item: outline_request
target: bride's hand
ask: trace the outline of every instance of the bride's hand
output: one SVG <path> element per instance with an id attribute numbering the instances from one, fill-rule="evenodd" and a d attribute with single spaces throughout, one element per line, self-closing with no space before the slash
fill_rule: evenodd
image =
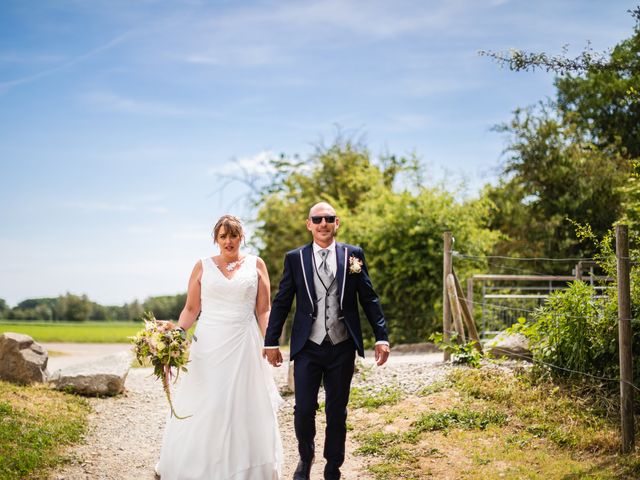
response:
<path id="1" fill-rule="evenodd" d="M 170 331 L 175 329 L 179 327 L 177 325 L 171 321 L 160 321 L 158 322 L 160 331 Z"/>
<path id="2" fill-rule="evenodd" d="M 282 355 L 279 348 L 263 348 L 263 357 L 267 359 L 270 364 L 275 367 L 282 365 L 283 359 Z"/>

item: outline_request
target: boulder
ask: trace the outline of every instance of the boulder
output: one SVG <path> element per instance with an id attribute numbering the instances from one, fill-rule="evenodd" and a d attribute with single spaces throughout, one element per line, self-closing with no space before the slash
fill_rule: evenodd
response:
<path id="1" fill-rule="evenodd" d="M 519 333 L 509 334 L 503 331 L 487 344 L 487 352 L 490 356 L 497 357 L 505 357 L 517 360 L 525 360 L 530 361 L 532 358 L 532 354 L 529 348 L 529 341 L 525 336 Z"/>
<path id="2" fill-rule="evenodd" d="M 0 380 L 4 380 L 21 384 L 27 384 L 46 381 L 48 374 L 47 370 L 48 354 L 46 350 L 29 336 L 24 334 L 7 332 L 0 335 Z"/>
<path id="3" fill-rule="evenodd" d="M 56 389 L 78 394 L 90 396 L 113 396 L 123 392 L 126 378 L 130 368 L 133 357 L 131 352 L 125 351 L 110 355 L 82 364 L 75 365 L 60 369 L 51 375 L 50 380 Z"/>

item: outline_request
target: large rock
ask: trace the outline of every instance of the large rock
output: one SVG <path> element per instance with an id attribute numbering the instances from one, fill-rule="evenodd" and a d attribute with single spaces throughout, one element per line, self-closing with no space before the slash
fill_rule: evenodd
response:
<path id="1" fill-rule="evenodd" d="M 34 341 L 30 336 L 24 334 L 9 332 L 0 335 L 0 379 L 16 383 L 25 384 L 46 381 L 48 375 L 47 371 L 48 353 L 42 346 Z"/>
<path id="2" fill-rule="evenodd" d="M 87 363 L 71 366 L 58 370 L 51 375 L 50 380 L 56 389 L 89 396 L 112 396 L 124 392 L 124 384 L 132 362 L 132 354 L 128 350 L 103 357 Z"/>
<path id="3" fill-rule="evenodd" d="M 529 348 L 529 341 L 525 336 L 519 333 L 512 334 L 508 334 L 505 332 L 501 332 L 491 341 L 487 344 L 487 353 L 494 357 L 505 357 L 518 360 L 525 360 L 530 361 L 532 358 L 532 354 Z"/>

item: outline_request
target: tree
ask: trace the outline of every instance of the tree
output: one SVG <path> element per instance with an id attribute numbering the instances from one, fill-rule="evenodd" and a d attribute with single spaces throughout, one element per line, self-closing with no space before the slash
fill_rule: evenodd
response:
<path id="1" fill-rule="evenodd" d="M 96 321 L 117 320 L 122 321 L 139 319 L 142 315 L 144 310 L 153 310 L 158 319 L 177 319 L 184 305 L 187 293 L 170 296 L 149 297 L 142 305 L 136 300 L 132 303 L 119 306 L 104 306 L 92 301 L 86 295 L 78 296 L 68 292 L 64 295 L 48 298 L 33 298 L 24 300 L 11 310 L 7 305 L 5 301 L 0 298 L 0 318 L 19 320 L 68 321 L 82 321 L 89 320 Z"/>
<path id="2" fill-rule="evenodd" d="M 556 80 L 558 110 L 565 122 L 576 125 L 585 135 L 589 141 L 604 148 L 614 147 L 627 158 L 640 158 L 640 103 L 629 94 L 640 89 L 640 29 L 636 28 L 632 36 L 615 46 L 606 65 L 611 68 L 589 68 L 583 76 L 571 74 Z"/>
<path id="3" fill-rule="evenodd" d="M 485 227 L 490 206 L 487 200 L 457 201 L 453 194 L 441 188 L 421 188 L 417 192 L 388 190 L 366 202 L 345 227 L 346 241 L 362 245 L 366 252 L 372 280 L 380 296 L 390 328 L 390 338 L 395 343 L 424 342 L 432 332 L 441 330 L 442 294 L 442 240 L 444 231 L 454 232 L 457 247 L 472 256 L 481 256 L 492 250 L 498 235 Z M 455 270 L 459 278 L 478 272 L 483 263 L 460 262 Z"/>
<path id="4" fill-rule="evenodd" d="M 544 104 L 537 109 L 517 110 L 510 124 L 500 126 L 498 130 L 509 134 L 508 156 L 498 185 L 486 187 L 484 193 L 495 205 L 489 226 L 502 232 L 507 236 L 498 244 L 498 253 L 504 254 L 546 257 L 591 257 L 594 252 L 592 245 L 583 245 L 575 234 L 575 223 L 589 224 L 594 232 L 602 237 L 622 214 L 623 187 L 627 181 L 629 173 L 629 163 L 615 147 L 604 145 L 598 146 L 585 139 L 581 128 L 565 122 L 551 110 L 554 105 Z"/>
<path id="5" fill-rule="evenodd" d="M 510 126 L 501 128 L 513 134 L 508 150 L 512 154 L 504 171 L 504 177 L 497 187 L 488 187 L 486 193 L 503 210 L 494 216 L 492 224 L 510 236 L 510 240 L 501 244 L 503 252 L 517 246 L 522 251 L 530 247 L 539 254 L 572 255 L 590 254 L 578 246 L 569 224 L 561 222 L 563 217 L 592 226 L 600 238 L 617 219 L 637 226 L 640 216 L 640 186 L 638 182 L 640 148 L 640 6 L 629 11 L 637 22 L 630 38 L 623 41 L 608 52 L 597 54 L 588 47 L 575 58 L 566 57 L 566 50 L 558 56 L 514 50 L 509 54 L 482 52 L 516 71 L 542 69 L 560 74 L 555 80 L 556 100 L 548 105 L 549 109 L 534 113 L 530 110 L 523 116 L 518 111 Z M 544 231 L 555 233 L 545 247 Z M 588 181 L 574 184 L 578 178 Z M 516 213 L 513 218 L 503 212 Z M 523 228 L 530 220 L 531 228 Z"/>
<path id="6" fill-rule="evenodd" d="M 545 52 L 528 52 L 518 49 L 511 49 L 508 53 L 480 50 L 479 55 L 487 56 L 514 71 L 533 71 L 540 69 L 550 72 L 554 72 L 560 75 L 578 74 L 582 73 L 613 70 L 620 71 L 627 69 L 630 64 L 636 61 L 631 57 L 610 57 L 610 52 L 594 52 L 589 42 L 586 48 L 579 54 L 572 58 L 567 56 L 568 46 L 564 46 L 560 55 L 549 55 Z M 637 34 L 640 23 L 640 5 L 634 9 L 626 10 L 637 22 L 633 32 Z M 634 97 L 637 92 L 634 91 L 630 92 Z"/>
<path id="7" fill-rule="evenodd" d="M 127 320 L 133 320 L 141 318 L 144 312 L 144 309 L 137 299 L 130 303 L 125 303 L 122 308 L 122 310 L 124 313 L 123 317 Z"/>
<path id="8" fill-rule="evenodd" d="M 69 321 L 84 321 L 89 319 L 91 313 L 92 307 L 91 303 L 86 295 L 78 296 L 68 292 L 63 296 L 59 296 L 56 306 L 56 313 L 58 319 Z"/>
<path id="9" fill-rule="evenodd" d="M 310 242 L 310 237 L 304 226 L 309 207 L 321 200 L 329 201 L 336 209 L 341 221 L 339 239 L 364 247 L 371 276 L 389 322 L 392 342 L 425 341 L 429 334 L 440 328 L 439 316 L 442 287 L 442 233 L 451 228 L 467 252 L 478 254 L 488 253 L 498 236 L 484 227 L 490 204 L 486 200 L 462 203 L 442 189 L 425 189 L 415 181 L 402 183 L 408 173 L 414 180 L 421 177 L 415 158 L 385 156 L 374 161 L 365 145 L 338 138 L 331 146 L 318 148 L 309 159 L 286 162 L 282 156 L 275 165 L 277 172 L 272 183 L 264 188 L 258 202 L 257 244 L 271 274 L 272 288 L 275 294 L 285 250 Z M 370 329 L 363 328 L 365 335 Z M 466 272 L 472 268 L 468 263 Z"/>
<path id="10" fill-rule="evenodd" d="M 56 305 L 58 300 L 55 298 L 33 298 L 22 301 L 7 313 L 8 318 L 19 320 L 37 320 L 48 321 L 56 319 Z"/>
<path id="11" fill-rule="evenodd" d="M 371 158 L 371 154 L 363 143 L 339 135 L 330 146 L 318 146 L 313 154 L 307 159 L 283 156 L 269 163 L 274 172 L 270 182 L 259 190 L 253 202 L 257 208 L 256 233 L 254 242 L 271 273 L 271 289 L 275 292 L 279 278 L 276 272 L 282 272 L 282 261 L 287 250 L 310 241 L 310 237 L 304 225 L 310 207 L 320 201 L 328 201 L 339 211 L 341 219 L 346 220 L 357 213 L 362 204 L 392 186 L 394 182 L 403 172 L 416 169 L 417 159 L 391 156 L 381 157 L 377 165 Z"/>
<path id="12" fill-rule="evenodd" d="M 146 311 L 152 311 L 157 319 L 173 320 L 177 320 L 184 306 L 186 299 L 186 293 L 172 296 L 160 296 L 150 297 L 145 300 L 142 307 Z"/>

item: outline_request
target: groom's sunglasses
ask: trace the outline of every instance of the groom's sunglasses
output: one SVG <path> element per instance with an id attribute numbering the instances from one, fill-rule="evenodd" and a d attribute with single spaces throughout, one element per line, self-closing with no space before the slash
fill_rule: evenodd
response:
<path id="1" fill-rule="evenodd" d="M 336 219 L 336 215 L 326 215 L 324 216 L 312 216 L 310 217 L 313 224 L 319 224 L 321 223 L 323 219 L 327 222 L 326 223 L 330 224 L 334 223 Z"/>

